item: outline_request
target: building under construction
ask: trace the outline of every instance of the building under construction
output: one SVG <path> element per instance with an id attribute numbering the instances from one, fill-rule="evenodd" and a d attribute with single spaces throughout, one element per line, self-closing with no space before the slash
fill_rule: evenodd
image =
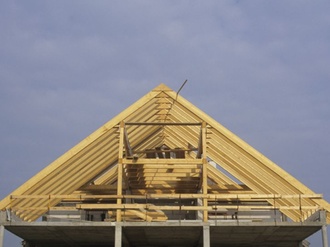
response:
<path id="1" fill-rule="evenodd" d="M 318 231 L 322 231 L 323 246 L 328 247 L 326 226 L 330 219 L 330 206 L 322 197 L 314 192 L 213 119 L 164 84 L 160 85 L 84 139 L 6 197 L 0 201 L 0 247 L 3 247 L 3 237 L 5 229 L 22 238 L 24 246 L 35 247 L 71 246 L 78 247 L 97 247 L 106 246 L 122 247 L 244 247 L 248 246 L 261 247 L 289 247 L 308 246 L 306 238 Z"/>

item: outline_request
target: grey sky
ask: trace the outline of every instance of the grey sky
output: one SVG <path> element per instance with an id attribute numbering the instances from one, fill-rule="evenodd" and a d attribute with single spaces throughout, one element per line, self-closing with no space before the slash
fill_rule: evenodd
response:
<path id="1" fill-rule="evenodd" d="M 330 202 L 330 187 L 328 181 L 330 148 L 330 68 L 330 1 L 193 1 L 9 1 L 3 0 L 0 9 L 0 132 L 2 139 L 0 146 L 0 198 L 4 197 L 40 170 L 103 124 L 162 82 L 176 91 L 186 78 L 189 81 L 180 94 L 203 110 L 294 176 L 317 193 L 323 193 L 325 198 Z M 4 246 L 19 246 L 19 241 L 7 233 Z M 320 246 L 320 236 L 310 239 L 314 246 Z"/>

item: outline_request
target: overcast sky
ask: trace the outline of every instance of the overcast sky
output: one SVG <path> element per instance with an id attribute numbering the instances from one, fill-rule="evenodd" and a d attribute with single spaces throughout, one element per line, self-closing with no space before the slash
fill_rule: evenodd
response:
<path id="1" fill-rule="evenodd" d="M 239 136 L 317 193 L 322 193 L 326 200 L 330 201 L 329 169 L 330 147 L 330 1 L 295 0 L 285 1 L 224 1 L 173 1 L 61 1 L 28 1 L 2 0 L 0 11 L 0 133 L 0 200 L 92 132 L 119 113 L 162 82 L 177 91 L 186 78 L 188 81 L 180 94 Z M 5 247 L 20 246 L 20 240 L 5 232 Z M 312 246 L 321 246 L 320 233 L 310 239 Z"/>

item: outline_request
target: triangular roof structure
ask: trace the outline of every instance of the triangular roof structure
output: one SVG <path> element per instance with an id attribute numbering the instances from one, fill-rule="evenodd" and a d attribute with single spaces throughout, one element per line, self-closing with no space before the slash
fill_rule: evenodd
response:
<path id="1" fill-rule="evenodd" d="M 236 200 L 245 198 L 266 200 L 270 205 L 278 208 L 284 215 L 297 222 L 306 219 L 318 210 L 330 211 L 330 206 L 320 195 L 315 193 L 281 168 L 202 111 L 162 83 L 87 137 L 14 191 L 0 202 L 0 210 L 11 209 L 17 216 L 26 221 L 35 221 L 51 208 L 57 206 L 63 199 L 64 195 L 68 198 L 87 198 L 94 195 L 113 195 L 117 199 L 126 194 L 135 195 L 167 195 L 192 196 L 201 192 L 204 200 L 212 198 L 227 198 L 227 200 Z M 330 215 L 327 213 L 327 222 L 330 222 Z"/>

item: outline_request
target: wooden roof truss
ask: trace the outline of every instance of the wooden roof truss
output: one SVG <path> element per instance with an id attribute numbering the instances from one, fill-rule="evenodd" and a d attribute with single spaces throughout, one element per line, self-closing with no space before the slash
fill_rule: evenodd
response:
<path id="1" fill-rule="evenodd" d="M 10 209 L 24 221 L 34 221 L 48 211 L 57 208 L 64 202 L 73 202 L 75 208 L 85 210 L 92 209 L 96 210 L 101 209 L 106 210 L 119 221 L 134 217 L 148 221 L 167 220 L 160 212 L 164 210 L 194 210 L 202 212 L 204 222 L 208 221 L 213 210 L 228 210 L 232 209 L 249 210 L 258 208 L 279 210 L 293 221 L 303 221 L 319 210 L 330 210 L 329 204 L 320 195 L 315 193 L 231 132 L 165 85 L 161 84 L 60 157 L 14 191 L 0 202 L 0 210 Z M 177 200 L 196 200 L 200 202 L 193 205 L 176 205 L 169 202 Z M 157 204 L 157 200 L 165 200 L 166 205 Z M 150 214 L 145 219 L 146 208 Z M 259 205 L 260 201 L 266 203 Z"/>

